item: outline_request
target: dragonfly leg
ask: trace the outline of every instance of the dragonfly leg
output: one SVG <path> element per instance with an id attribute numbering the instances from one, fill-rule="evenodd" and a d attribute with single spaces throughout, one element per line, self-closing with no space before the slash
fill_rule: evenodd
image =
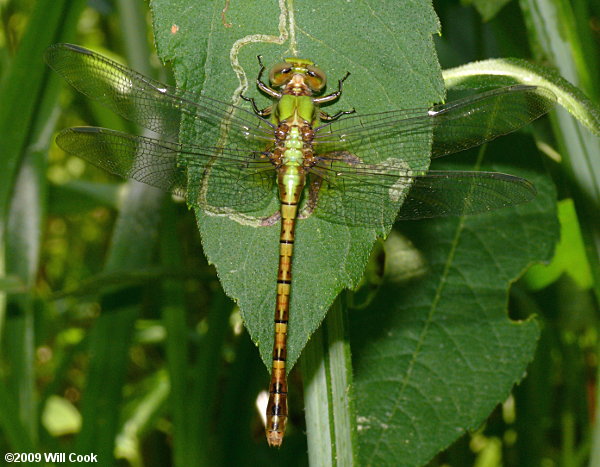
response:
<path id="1" fill-rule="evenodd" d="M 326 167 L 328 162 L 333 166 L 333 161 L 342 162 L 351 166 L 362 163 L 361 159 L 348 151 L 336 151 L 320 154 L 316 156 L 316 160 L 313 166 L 309 169 L 312 176 L 312 180 L 308 187 L 308 196 L 306 202 L 298 216 L 299 219 L 305 219 L 311 216 L 317 207 L 320 189 L 324 182 L 329 183 L 331 177 L 335 178 L 335 175 L 332 175 L 331 168 Z"/>
<path id="2" fill-rule="evenodd" d="M 271 215 L 260 219 L 260 226 L 271 226 L 276 224 L 280 221 L 281 217 L 281 212 L 278 210 Z"/>
<path id="3" fill-rule="evenodd" d="M 328 95 L 316 98 L 313 99 L 313 102 L 318 105 L 323 103 L 330 102 L 337 99 L 341 96 L 343 83 L 350 75 L 349 71 L 342 79 L 338 80 L 338 90 Z M 351 110 L 341 111 L 338 112 L 332 116 L 323 111 L 320 111 L 320 117 L 322 121 L 332 121 L 337 119 L 343 115 L 351 114 L 357 112 L 353 107 Z"/>
<path id="4" fill-rule="evenodd" d="M 258 54 L 257 58 L 260 66 L 260 70 L 256 82 L 258 88 L 266 94 L 275 99 L 279 100 L 282 96 L 282 94 L 273 89 L 262 81 L 262 76 L 266 68 L 262 61 L 262 56 Z"/>
<path id="5" fill-rule="evenodd" d="M 251 103 L 254 113 L 263 118 L 267 117 L 271 114 L 272 110 L 272 106 L 265 107 L 264 109 L 259 109 L 254 98 L 250 98 L 245 96 L 242 94 L 239 96 L 244 100 Z"/>
<path id="6" fill-rule="evenodd" d="M 256 80 L 257 87 L 263 92 L 273 98 L 278 100 L 282 98 L 282 94 L 273 89 L 262 81 L 262 76 L 266 68 L 262 61 L 262 56 L 258 54 L 257 58 L 260 66 L 260 70 Z M 268 117 L 272 112 L 272 106 L 265 107 L 263 110 L 258 107 L 254 98 L 249 98 L 241 94 L 240 97 L 246 101 L 251 103 L 254 113 L 263 118 Z"/>
<path id="7" fill-rule="evenodd" d="M 355 108 L 350 109 L 352 110 L 340 111 L 333 115 L 330 115 L 323 111 L 320 111 L 320 119 L 323 121 L 333 121 L 344 115 L 352 114 L 356 112 Z"/>
<path id="8" fill-rule="evenodd" d="M 308 197 L 305 204 L 302 209 L 298 216 L 299 219 L 307 219 L 312 214 L 315 209 L 317 205 L 319 191 L 323 180 L 324 179 L 320 177 L 316 177 L 309 185 L 308 190 Z"/>
<path id="9" fill-rule="evenodd" d="M 338 99 L 341 96 L 343 83 L 350 75 L 349 71 L 342 79 L 338 80 L 338 90 L 328 95 L 316 98 L 313 99 L 313 102 L 318 105 Z"/>

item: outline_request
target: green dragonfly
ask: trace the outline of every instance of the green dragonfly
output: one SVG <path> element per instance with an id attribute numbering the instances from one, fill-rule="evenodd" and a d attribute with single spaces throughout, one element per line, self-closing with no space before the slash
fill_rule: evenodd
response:
<path id="1" fill-rule="evenodd" d="M 65 128 L 57 137 L 58 146 L 114 174 L 146 183 L 185 197 L 189 205 L 197 206 L 210 213 L 258 219 L 258 225 L 281 224 L 272 368 L 267 411 L 266 437 L 270 446 L 282 445 L 287 415 L 286 348 L 295 221 L 313 215 L 333 223 L 380 228 L 397 220 L 480 213 L 529 201 L 537 194 L 528 180 L 506 174 L 489 172 L 416 170 L 413 166 L 423 161 L 423 138 L 432 143 L 431 156 L 436 158 L 476 146 L 520 128 L 552 109 L 555 99 L 550 91 L 534 86 L 518 85 L 500 88 L 446 104 L 421 109 L 395 110 L 359 116 L 352 110 L 339 112 L 332 116 L 319 109 L 319 105 L 339 99 L 346 76 L 338 82 L 338 91 L 320 97 L 326 85 L 326 75 L 308 59 L 288 58 L 270 69 L 268 85 L 262 79 L 265 68 L 260 61 L 257 87 L 274 102 L 261 111 L 251 97 L 252 111 L 206 96 L 157 82 L 91 51 L 71 44 L 57 44 L 46 50 L 46 62 L 80 92 L 157 134 L 155 139 L 94 127 Z M 183 128 L 197 135 L 194 144 L 178 142 Z M 264 213 L 276 199 L 280 206 L 276 213 Z"/>

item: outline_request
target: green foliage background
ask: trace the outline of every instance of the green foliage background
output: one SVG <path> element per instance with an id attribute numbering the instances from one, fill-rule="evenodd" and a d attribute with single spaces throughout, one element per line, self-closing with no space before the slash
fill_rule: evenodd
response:
<path id="1" fill-rule="evenodd" d="M 428 105 L 443 99 L 443 83 L 432 40 L 443 68 L 496 56 L 527 58 L 551 64 L 598 102 L 598 5 L 593 2 L 508 2 L 501 10 L 479 0 L 471 7 L 453 1 L 433 4 L 440 22 L 427 2 L 327 3 L 260 2 L 242 7 L 234 2 L 151 1 L 152 17 L 142 1 L 103 2 L 8 0 L 1 3 L 0 74 L 0 233 L 4 251 L 0 281 L 1 383 L 0 388 L 0 444 L 3 452 L 72 452 L 97 454 L 103 465 L 307 465 L 453 465 L 583 465 L 598 458 L 593 426 L 597 354 L 598 252 L 592 238 L 598 235 L 598 140 L 559 112 L 548 122 L 535 124 L 535 136 L 547 156 L 541 158 L 530 134 L 512 135 L 471 153 L 445 158 L 435 168 L 496 170 L 523 176 L 535 182 L 539 194 L 534 202 L 518 208 L 465 219 L 430 220 L 396 225 L 384 245 L 376 243 L 376 231 L 319 224 L 311 219 L 299 223 L 290 345 L 294 363 L 311 337 L 305 360 L 291 374 L 291 423 L 282 450 L 268 450 L 254 402 L 267 383 L 275 287 L 277 228 L 255 228 L 189 211 L 152 188 L 130 182 L 123 185 L 52 146 L 53 129 L 85 123 L 133 132 L 138 129 L 62 86 L 41 61 L 43 50 L 53 42 L 74 42 L 115 57 L 147 75 L 169 80 L 152 51 L 154 38 L 160 58 L 170 62 L 177 85 L 238 103 L 238 86 L 246 83 L 252 95 L 258 53 L 270 64 L 289 54 L 290 43 L 325 68 L 331 81 L 351 70 L 341 105 L 365 112 Z M 598 108 L 564 84 L 558 101 L 598 132 Z M 325 382 L 326 400 L 311 400 L 322 362 L 328 370 L 340 365 L 352 384 L 337 392 Z M 343 288 L 359 287 L 340 301 L 342 332 L 337 336 L 332 315 L 315 335 L 329 307 Z M 560 11 L 560 29 L 570 46 L 570 60 L 556 50 L 549 13 Z M 533 262 L 552 259 L 559 230 L 556 214 L 557 193 L 563 238 L 550 268 L 536 266 L 516 281 Z M 341 392 L 351 401 L 343 407 L 348 427 L 332 415 Z M 331 421 L 328 434 L 315 429 L 312 407 Z M 344 345 L 345 357 L 337 361 L 327 343 L 332 336 Z M 232 45 L 244 38 L 235 55 L 241 68 L 232 70 Z M 327 452 L 320 452 L 314 438 L 331 439 Z M 294 22 L 296 37 L 282 34 Z"/>

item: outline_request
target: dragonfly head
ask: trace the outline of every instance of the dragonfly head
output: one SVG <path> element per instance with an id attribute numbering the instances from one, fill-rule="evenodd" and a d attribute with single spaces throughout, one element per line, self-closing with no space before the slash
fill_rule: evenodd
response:
<path id="1" fill-rule="evenodd" d="M 309 95 L 322 91 L 326 84 L 326 74 L 321 70 L 310 60 L 292 57 L 284 59 L 285 61 L 277 64 L 272 67 L 269 74 L 269 80 L 274 87 L 280 87 L 284 88 L 284 94 L 305 95 Z"/>

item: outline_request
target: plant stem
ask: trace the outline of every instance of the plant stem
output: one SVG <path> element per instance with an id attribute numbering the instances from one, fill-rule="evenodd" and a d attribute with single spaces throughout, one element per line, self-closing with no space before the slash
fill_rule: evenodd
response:
<path id="1" fill-rule="evenodd" d="M 600 163 L 595 155 L 600 151 L 600 140 L 586 130 L 563 109 L 557 109 L 554 124 L 565 171 L 570 182 L 570 189 L 574 200 L 586 246 L 586 252 L 592 271 L 596 298 L 600 301 L 600 216 L 597 207 L 600 202 Z M 577 86 L 582 86 L 584 91 L 592 98 L 600 93 L 596 81 L 588 79 L 589 69 L 582 68 L 584 52 L 580 35 L 583 28 L 577 27 L 578 21 L 569 3 L 563 0 L 552 2 L 545 0 L 521 0 L 521 6 L 524 11 L 531 45 L 539 61 L 548 61 L 557 67 L 561 75 Z M 590 53 L 589 47 L 585 52 Z"/>
<path id="2" fill-rule="evenodd" d="M 310 464 L 322 466 L 350 466 L 356 464 L 357 443 L 354 406 L 352 394 L 352 364 L 347 329 L 347 312 L 343 298 L 338 297 L 331 308 L 322 326 L 313 336 L 301 358 L 301 365 L 305 383 L 305 404 Z"/>
<path id="3" fill-rule="evenodd" d="M 559 72 L 575 85 L 580 86 L 592 99 L 600 94 L 600 90 L 593 76 L 597 76 L 597 62 L 593 59 L 597 54 L 597 50 L 593 50 L 593 42 L 586 36 L 585 27 L 581 27 L 581 8 L 575 9 L 570 2 L 563 0 L 550 1 L 544 0 L 521 0 L 521 6 L 524 11 L 530 42 L 538 60 L 548 61 L 558 68 Z M 600 164 L 596 156 L 600 150 L 600 140 L 586 131 L 563 110 L 558 110 L 554 125 L 566 172 L 586 247 L 586 252 L 594 281 L 594 290 L 597 300 L 600 300 L 600 216 L 597 207 L 600 202 Z M 590 466 L 600 466 L 600 427 L 597 422 L 594 430 L 591 451 Z M 600 400 L 600 387 L 596 386 L 596 400 Z M 598 406 L 596 406 L 596 419 L 598 419 Z"/>

